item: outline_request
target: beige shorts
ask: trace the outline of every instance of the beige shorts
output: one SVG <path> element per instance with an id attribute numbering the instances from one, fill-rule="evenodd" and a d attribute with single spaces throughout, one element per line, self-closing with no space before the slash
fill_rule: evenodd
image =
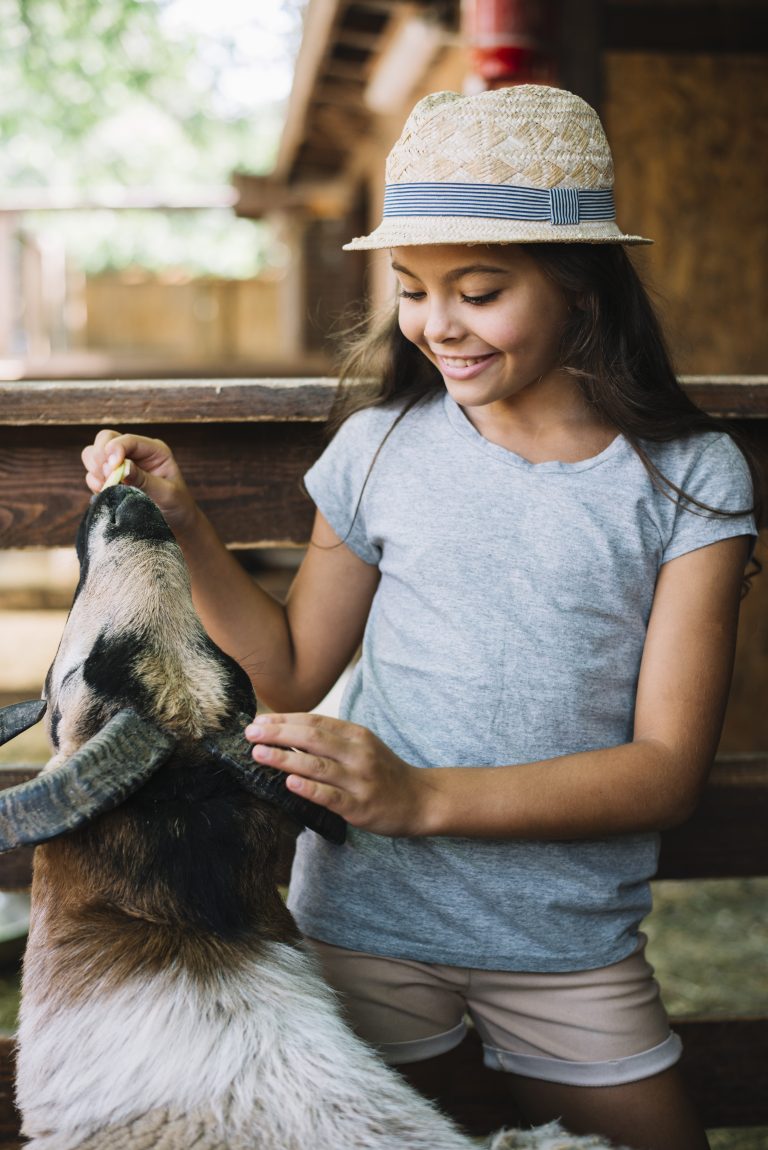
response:
<path id="1" fill-rule="evenodd" d="M 327 981 L 338 991 L 351 1026 L 393 1065 L 417 1062 L 449 1051 L 465 1038 L 468 1016 L 483 1042 L 486 1066 L 541 1080 L 580 1086 L 607 1086 L 636 1081 L 661 1072 L 679 1061 L 682 1043 L 671 1031 L 652 970 L 644 955 L 645 937 L 641 941 L 636 953 L 612 966 L 588 971 L 550 974 L 489 971 L 392 959 L 341 948 L 311 939 L 306 940 L 319 958 Z"/>

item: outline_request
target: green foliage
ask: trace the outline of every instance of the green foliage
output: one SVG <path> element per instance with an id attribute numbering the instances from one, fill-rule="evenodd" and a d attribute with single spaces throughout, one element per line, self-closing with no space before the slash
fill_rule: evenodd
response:
<path id="1" fill-rule="evenodd" d="M 179 191 L 227 183 L 233 170 L 264 172 L 273 164 L 283 116 L 287 84 L 266 86 L 261 82 L 281 60 L 285 77 L 300 34 L 300 17 L 304 0 L 262 0 L 256 5 L 230 0 L 57 0 L 0 0 L 0 189 L 52 187 L 83 190 L 127 186 Z M 33 230 L 63 236 L 77 263 L 92 271 L 138 262 L 144 266 L 177 266 L 223 274 L 253 274 L 266 259 L 262 229 L 222 214 L 201 223 L 201 245 L 190 247 L 189 224 L 181 215 L 162 216 L 162 223 L 130 219 L 39 217 Z M 256 254 L 249 262 L 243 255 L 250 246 Z M 201 260 L 207 242 L 210 258 Z"/>

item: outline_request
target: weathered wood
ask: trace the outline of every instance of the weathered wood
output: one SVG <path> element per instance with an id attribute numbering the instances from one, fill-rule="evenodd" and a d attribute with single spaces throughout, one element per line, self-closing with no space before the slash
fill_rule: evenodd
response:
<path id="1" fill-rule="evenodd" d="M 680 381 L 690 398 L 698 405 L 712 414 L 727 418 L 747 418 L 752 419 L 768 417 L 768 376 L 715 376 L 708 378 L 696 376 L 681 376 Z"/>
<path id="2" fill-rule="evenodd" d="M 333 380 L 306 381 L 262 380 L 90 382 L 0 384 L 0 547 L 71 546 L 88 497 L 83 484 L 79 452 L 101 426 L 116 425 L 171 442 L 193 492 L 229 545 L 246 547 L 306 542 L 313 510 L 300 485 L 301 476 L 323 447 L 323 428 L 336 388 Z M 768 874 L 765 828 L 768 811 L 768 756 L 721 757 L 695 816 L 685 826 L 663 834 L 660 878 L 737 877 Z M 687 1043 L 683 1070 L 709 1127 L 758 1125 L 766 1121 L 764 1070 L 768 1053 L 768 1019 L 688 1019 L 675 1025 Z M 421 1085 L 472 1131 L 484 1132 L 515 1119 L 507 1107 L 505 1076 L 483 1068 L 474 1033 L 461 1047 L 438 1060 Z M 751 439 L 761 457 L 768 459 L 768 377 L 697 377 L 683 380 L 693 399 L 709 411 L 727 417 Z M 0 1038 L 0 1147 L 19 1146 L 18 1118 L 12 1104 L 12 1043 Z M 27 848 L 0 857 L 0 889 L 20 889 L 30 884 L 32 851 Z M 0 788 L 34 776 L 35 770 L 0 769 Z"/>
<path id="3" fill-rule="evenodd" d="M 710 1017 L 698 1016 L 673 1021 L 673 1029 L 682 1037 L 684 1052 L 681 1068 L 705 1126 L 710 1128 L 764 1126 L 768 1119 L 768 1017 Z"/>
<path id="4" fill-rule="evenodd" d="M 695 815 L 688 822 L 663 834 L 658 878 L 670 879 L 734 878 L 768 874 L 768 756 L 764 754 L 736 756 L 718 761 L 714 768 Z"/>
<path id="5" fill-rule="evenodd" d="M 632 4 L 634 20 L 643 25 L 645 36 L 668 40 L 669 52 L 641 51 L 642 38 L 627 52 L 604 51 L 602 118 L 614 157 L 617 218 L 622 226 L 656 241 L 646 249 L 632 249 L 632 258 L 658 305 L 675 363 L 680 373 L 745 375 L 765 372 L 768 361 L 768 277 L 765 272 L 768 237 L 768 149 L 757 141 L 768 116 L 768 54 L 753 48 L 743 55 L 673 51 L 670 33 L 673 19 L 691 48 L 699 29 L 697 4 L 662 4 L 667 16 L 659 17 L 644 2 Z M 732 26 L 732 11 L 738 4 L 717 4 L 721 23 Z M 716 38 L 721 46 L 728 42 L 727 33 Z M 763 3 L 763 25 L 768 14 Z"/>
<path id="6" fill-rule="evenodd" d="M 213 426 L 190 423 L 134 426 L 131 430 L 170 441 L 190 488 L 227 543 L 233 546 L 287 545 L 302 544 L 308 537 L 314 508 L 301 488 L 301 477 L 323 448 L 321 424 L 278 422 L 247 423 L 235 420 L 230 424 Z M 98 431 L 98 425 L 34 426 L 19 431 L 0 427 L 0 547 L 39 547 L 72 546 L 89 498 L 79 453 Z"/>
<path id="7" fill-rule="evenodd" d="M 337 386 L 335 379 L 222 379 L 199 380 L 120 380 L 109 382 L 101 380 L 0 382 L 0 426 L 96 424 L 101 427 L 142 424 L 265 422 L 275 420 L 321 421 L 327 418 Z"/>
<path id="8" fill-rule="evenodd" d="M 333 378 L 266 379 L 225 379 L 147 380 L 0 381 L 0 426 L 135 425 L 189 423 L 227 423 L 285 421 L 324 421 L 328 416 L 338 384 Z M 681 382 L 694 401 L 715 415 L 754 418 L 768 417 L 768 376 L 681 376 Z"/>

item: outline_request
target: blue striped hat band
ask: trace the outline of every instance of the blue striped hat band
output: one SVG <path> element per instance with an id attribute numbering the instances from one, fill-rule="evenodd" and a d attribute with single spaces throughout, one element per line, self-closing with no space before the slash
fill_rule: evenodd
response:
<path id="1" fill-rule="evenodd" d="M 616 218 L 612 189 L 586 189 L 562 188 L 540 189 L 508 185 L 457 183 L 439 183 L 404 183 L 386 185 L 383 214 L 385 218 L 414 216 L 471 217 L 525 221 L 545 221 L 555 225 L 569 225 L 594 221 L 612 221 Z"/>

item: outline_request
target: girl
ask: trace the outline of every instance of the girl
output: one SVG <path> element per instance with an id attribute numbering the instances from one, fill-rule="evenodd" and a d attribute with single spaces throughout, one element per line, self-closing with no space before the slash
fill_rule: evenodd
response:
<path id="1" fill-rule="evenodd" d="M 559 1117 L 575 1132 L 592 1131 L 645 1150 L 698 1150 L 708 1143 L 677 1078 L 680 1041 L 671 1034 L 637 927 L 649 908 L 659 830 L 689 816 L 717 746 L 732 664 L 740 587 L 755 530 L 750 470 L 727 433 L 688 401 L 676 382 L 652 309 L 623 248 L 647 240 L 621 233 L 613 218 L 611 157 L 599 120 L 584 102 L 564 91 L 526 85 L 465 98 L 444 92 L 419 102 L 389 158 L 384 222 L 349 248 L 388 248 L 400 288 L 396 317 L 352 356 L 352 374 L 378 377 L 378 391 L 347 419 L 305 481 L 318 510 L 311 544 L 284 608 L 254 586 L 193 503 L 169 449 L 160 442 L 103 430 L 83 455 L 92 492 L 127 457 L 132 476 L 162 507 L 188 557 L 198 609 L 212 636 L 245 666 L 272 714 L 258 715 L 246 732 L 256 761 L 285 771 L 290 789 L 346 817 L 351 831 L 343 848 L 304 832 L 299 841 L 289 903 L 361 1033 L 399 1066 L 432 1058 L 461 1042 L 468 1012 L 484 1043 L 486 1064 L 508 1073 L 510 1096 L 532 1123 Z M 341 720 L 311 714 L 362 644 L 362 654 L 345 692 Z"/>

